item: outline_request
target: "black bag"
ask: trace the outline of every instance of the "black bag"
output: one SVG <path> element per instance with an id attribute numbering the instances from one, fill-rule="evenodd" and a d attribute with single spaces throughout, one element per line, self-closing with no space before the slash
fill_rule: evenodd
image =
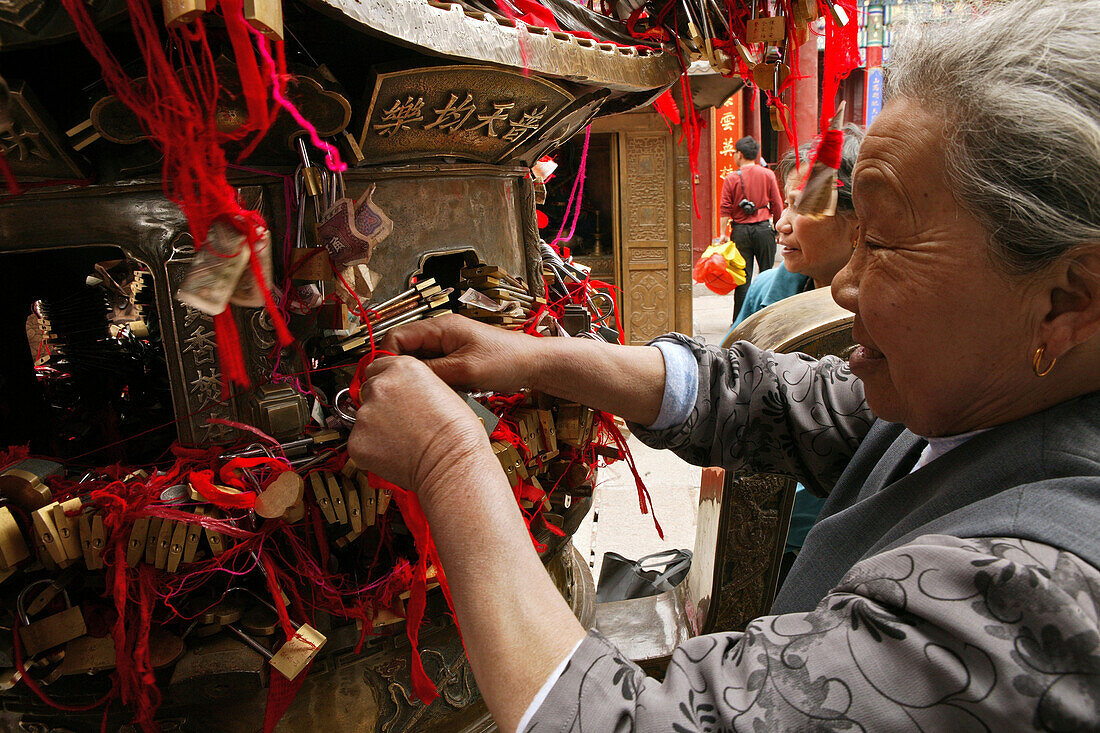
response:
<path id="1" fill-rule="evenodd" d="M 630 560 L 617 553 L 606 552 L 603 558 L 597 590 L 597 603 L 647 597 L 671 590 L 685 578 L 690 568 L 692 557 L 692 551 L 681 549 L 671 549 L 647 555 L 636 561 Z"/>

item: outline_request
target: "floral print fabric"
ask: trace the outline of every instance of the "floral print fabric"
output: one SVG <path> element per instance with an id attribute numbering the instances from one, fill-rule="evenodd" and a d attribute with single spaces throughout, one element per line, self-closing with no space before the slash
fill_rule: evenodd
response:
<path id="1" fill-rule="evenodd" d="M 595 631 L 585 638 L 527 729 L 532 733 L 575 731 L 693 732 L 797 730 L 908 731 L 1096 730 L 1100 725 L 1100 572 L 1073 555 L 1043 544 L 1012 538 L 963 539 L 929 534 L 910 543 L 859 562 L 812 612 L 763 617 L 750 623 L 745 632 L 707 635 L 686 641 L 674 653 L 663 683 L 648 677 Z"/>
<path id="2" fill-rule="evenodd" d="M 675 341 L 691 349 L 699 364 L 699 387 L 695 406 L 685 423 L 662 430 L 648 430 L 634 423 L 630 427 L 640 440 L 651 447 L 670 449 L 686 461 L 696 465 L 792 475 L 820 496 L 828 493 L 875 420 L 864 398 L 862 382 L 852 375 L 845 361 L 835 357 L 815 359 L 803 354 L 781 354 L 756 348 L 747 342 L 737 342 L 728 350 L 708 346 L 680 334 L 669 334 L 656 341 Z"/>

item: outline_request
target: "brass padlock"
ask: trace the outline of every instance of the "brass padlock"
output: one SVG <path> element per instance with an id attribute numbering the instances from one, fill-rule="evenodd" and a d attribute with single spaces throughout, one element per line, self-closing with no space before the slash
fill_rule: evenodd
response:
<path id="1" fill-rule="evenodd" d="M 26 611 L 26 598 L 31 589 L 49 581 L 43 580 L 30 583 L 22 590 L 17 598 L 16 607 L 20 622 L 19 635 L 27 658 L 35 657 L 42 652 L 62 645 L 87 633 L 85 622 L 80 608 L 71 606 L 66 592 L 64 596 L 68 608 L 38 621 L 31 621 Z"/>
<path id="2" fill-rule="evenodd" d="M 58 504 L 54 502 L 33 511 L 31 516 L 38 541 L 47 552 L 53 564 L 60 568 L 64 568 L 73 561 L 66 554 L 65 546 L 61 542 L 53 517 L 53 508 Z"/>
<path id="3" fill-rule="evenodd" d="M 104 565 L 102 554 L 106 541 L 105 527 L 102 514 L 98 512 L 86 512 L 79 517 L 79 534 L 82 551 L 86 567 L 90 570 L 102 569 Z"/>
<path id="4" fill-rule="evenodd" d="M 9 508 L 0 505 L 0 570 L 8 571 L 13 570 L 20 564 L 30 557 L 30 551 L 20 530 Z"/>
<path id="5" fill-rule="evenodd" d="M 64 474 L 64 468 L 61 463 L 39 459 L 24 459 L 10 466 L 0 473 L 0 498 L 5 498 L 25 512 L 30 513 L 52 502 L 52 493 L 45 483 L 46 479 Z"/>
<path id="6" fill-rule="evenodd" d="M 337 521 L 337 516 L 332 506 L 331 498 L 326 483 L 325 476 L 323 471 L 317 471 L 309 474 L 310 484 L 315 502 L 322 513 L 327 524 L 335 524 Z"/>
<path id="7" fill-rule="evenodd" d="M 77 522 L 75 514 L 81 510 L 82 502 L 80 498 L 73 498 L 61 503 L 56 503 L 52 505 L 54 525 L 56 529 L 59 543 L 61 544 L 68 559 L 77 560 L 82 558 L 82 552 L 80 544 Z"/>

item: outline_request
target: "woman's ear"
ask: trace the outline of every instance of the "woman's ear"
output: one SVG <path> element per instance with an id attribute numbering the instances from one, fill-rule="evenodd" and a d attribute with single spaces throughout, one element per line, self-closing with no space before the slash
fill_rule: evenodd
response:
<path id="1" fill-rule="evenodd" d="M 1049 356 L 1058 358 L 1078 345 L 1100 335 L 1100 242 L 1082 246 L 1068 255 L 1066 261 L 1058 266 L 1057 275 L 1049 287 L 1050 307 L 1040 329 L 1040 336 Z"/>

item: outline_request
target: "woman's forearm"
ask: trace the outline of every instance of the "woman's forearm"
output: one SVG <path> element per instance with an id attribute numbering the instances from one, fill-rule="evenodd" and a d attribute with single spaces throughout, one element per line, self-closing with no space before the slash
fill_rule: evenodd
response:
<path id="1" fill-rule="evenodd" d="M 650 346 L 622 346 L 584 338 L 545 338 L 539 340 L 539 358 L 534 366 L 531 387 L 539 391 L 618 415 L 629 421 L 645 425 L 653 423 L 660 412 L 665 382 L 664 358 L 658 348 Z"/>
<path id="2" fill-rule="evenodd" d="M 451 589 L 457 618 L 474 674 L 491 713 L 502 731 L 514 730 L 532 699 L 555 667 L 569 654 L 585 632 L 543 568 L 499 463 L 487 443 L 433 473 L 419 493 Z"/>

